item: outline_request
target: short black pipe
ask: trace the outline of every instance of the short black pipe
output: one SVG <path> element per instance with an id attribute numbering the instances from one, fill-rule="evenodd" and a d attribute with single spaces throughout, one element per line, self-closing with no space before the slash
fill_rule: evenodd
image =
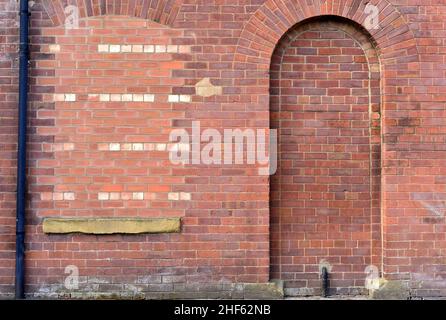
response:
<path id="1" fill-rule="evenodd" d="M 20 36 L 19 69 L 19 113 L 18 136 L 17 171 L 17 187 L 16 210 L 16 257 L 15 280 L 15 295 L 16 299 L 23 299 L 25 296 L 25 235 L 25 219 L 26 197 L 27 188 L 26 183 L 26 149 L 27 125 L 28 80 L 29 46 L 29 14 L 28 0 L 20 0 Z"/>
<path id="2" fill-rule="evenodd" d="M 324 297 L 328 297 L 329 295 L 329 275 L 327 267 L 322 267 L 321 273 L 322 283 L 322 296 Z"/>

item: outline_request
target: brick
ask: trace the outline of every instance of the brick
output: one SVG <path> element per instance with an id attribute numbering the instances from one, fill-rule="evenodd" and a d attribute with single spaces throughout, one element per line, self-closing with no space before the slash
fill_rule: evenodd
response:
<path id="1" fill-rule="evenodd" d="M 180 99 L 179 95 L 169 95 L 168 100 L 168 102 L 179 102 L 180 100 Z"/>
<path id="2" fill-rule="evenodd" d="M 144 150 L 144 144 L 142 143 L 136 143 L 132 144 L 132 150 L 136 151 L 140 151 Z"/>
<path id="3" fill-rule="evenodd" d="M 109 45 L 99 44 L 98 47 L 98 52 L 109 52 L 110 48 L 109 49 Z"/>
<path id="4" fill-rule="evenodd" d="M 75 194 L 72 192 L 65 192 L 63 195 L 63 199 L 66 200 L 75 200 Z"/>
<path id="5" fill-rule="evenodd" d="M 155 52 L 160 53 L 165 53 L 166 51 L 166 46 L 164 45 L 156 45 L 155 48 Z"/>
<path id="6" fill-rule="evenodd" d="M 50 46 L 49 44 L 49 52 L 52 53 L 56 53 L 60 52 L 61 48 L 60 45 L 55 44 L 51 44 Z"/>
<path id="7" fill-rule="evenodd" d="M 285 280 L 288 288 L 299 288 L 301 281 L 307 282 L 309 273 L 303 273 L 296 265 L 296 259 L 308 259 L 297 264 L 307 269 L 320 262 L 315 257 L 328 256 L 321 241 L 326 241 L 332 256 L 337 256 L 344 268 L 354 268 L 353 264 L 365 268 L 365 256 L 370 255 L 370 242 L 354 245 L 362 250 L 354 254 L 345 242 L 333 244 L 339 237 L 341 231 L 348 239 L 367 240 L 371 235 L 364 231 L 371 223 L 369 213 L 372 209 L 372 202 L 361 199 L 369 199 L 371 190 L 370 179 L 360 179 L 360 173 L 353 170 L 355 166 L 370 168 L 370 156 L 371 140 L 369 136 L 369 121 L 355 122 L 354 117 L 332 108 L 333 99 L 339 95 L 348 110 L 354 110 L 360 105 L 359 100 L 369 101 L 367 87 L 363 94 L 363 99 L 359 94 L 355 95 L 356 99 L 346 99 L 352 94 L 351 87 L 358 85 L 363 86 L 363 82 L 354 83 L 342 79 L 353 79 L 355 69 L 350 70 L 350 74 L 338 74 L 338 70 L 348 70 L 352 60 L 358 61 L 355 65 L 360 70 L 367 70 L 366 59 L 357 59 L 356 56 L 363 57 L 364 53 L 355 42 L 348 41 L 336 42 L 332 41 L 324 45 L 333 45 L 335 48 L 319 48 L 322 44 L 318 39 L 328 32 L 337 39 L 345 37 L 342 31 L 333 31 L 324 24 L 314 24 L 312 30 L 302 32 L 293 42 L 285 43 L 287 49 L 276 53 L 277 57 L 272 61 L 283 61 L 277 68 L 277 73 L 272 75 L 272 92 L 281 92 L 281 99 L 272 99 L 272 119 L 283 119 L 281 123 L 273 120 L 272 128 L 282 128 L 278 170 L 271 183 L 272 254 L 275 258 L 272 263 L 272 270 L 288 270 L 284 273 L 273 271 L 272 277 Z M 300 93 L 308 96 L 301 107 L 290 109 L 287 100 Z M 355 147 L 351 148 L 351 142 L 357 133 L 363 136 L 368 147 L 360 150 Z M 287 82 L 275 79 L 287 79 L 289 75 L 288 70 L 302 73 L 303 77 Z M 275 240 L 281 238 L 293 243 L 293 247 L 276 245 Z M 339 222 L 327 219 L 327 215 L 341 216 L 346 219 Z M 330 277 L 334 281 L 345 278 L 334 270 Z M 308 72 L 308 64 L 315 64 L 317 68 L 323 66 L 320 71 Z M 358 117 L 365 120 L 369 118 L 368 109 L 364 109 Z M 346 59 L 329 60 L 326 54 L 335 54 Z M 309 240 L 308 244 L 300 246 L 302 235 Z M 350 286 L 354 285 L 355 279 L 359 280 L 359 274 L 350 279 Z M 352 217 L 357 216 L 368 217 L 358 222 Z M 328 138 L 340 137 L 335 143 L 330 143 Z M 323 113 L 314 111 L 315 102 L 318 107 Z M 298 43 L 305 43 L 304 39 L 310 41 L 303 47 Z M 353 127 L 360 130 L 356 132 L 349 129 Z M 353 165 L 351 161 L 354 157 L 357 162 Z M 297 55 L 304 59 L 294 59 Z M 288 159 L 298 159 L 294 163 Z M 284 227 L 288 235 L 283 234 Z M 302 232 L 295 234 L 291 231 Z M 285 130 L 292 127 L 292 131 Z"/>
<path id="8" fill-rule="evenodd" d="M 105 102 L 110 101 L 110 94 L 100 94 L 100 101 L 101 101 Z"/>
<path id="9" fill-rule="evenodd" d="M 191 196 L 190 193 L 181 192 L 180 195 L 180 199 L 183 200 L 191 200 Z"/>
<path id="10" fill-rule="evenodd" d="M 109 52 L 112 53 L 117 53 L 121 51 L 121 46 L 119 45 L 109 45 Z"/>
<path id="11" fill-rule="evenodd" d="M 144 94 L 144 102 L 154 102 L 155 98 L 156 97 L 152 94 Z"/>
<path id="12" fill-rule="evenodd" d="M 444 261 L 440 259 L 445 247 L 444 191 L 445 93 L 444 13 L 440 4 L 376 1 L 381 16 L 379 29 L 367 29 L 363 5 L 355 1 L 218 1 L 218 14 L 208 2 L 156 1 L 81 1 L 80 29 L 64 29 L 66 0 L 45 1 L 33 7 L 31 40 L 28 185 L 30 205 L 27 211 L 27 293 L 31 298 L 101 296 L 117 294 L 128 298 L 178 297 L 181 292 L 187 297 L 262 298 L 270 278 L 282 279 L 287 294 L 320 294 L 320 267 L 329 266 L 332 294 L 368 294 L 364 287 L 365 268 L 374 264 L 392 287 L 408 290 L 412 299 L 444 296 Z M 259 175 L 260 165 L 171 164 L 168 152 L 193 151 L 189 143 L 168 140 L 172 128 L 190 130 L 193 121 L 200 121 L 203 128 L 279 129 L 278 171 L 270 177 Z M 0 165 L 1 233 L 0 298 L 13 296 L 14 252 L 10 245 L 15 223 L 16 138 L 17 126 L 17 28 L 2 29 L 3 44 L 0 59 L 1 160 Z M 107 219 L 125 217 L 129 219 L 183 217 L 183 224 L 176 234 L 66 234 L 46 236 L 42 232 L 42 217 L 83 219 L 87 216 Z M 64 265 L 79 265 L 83 283 L 76 292 L 63 289 Z M 2 26 L 17 26 L 16 9 L 0 4 Z M 416 31 L 407 22 L 419 21 Z"/>
<path id="13" fill-rule="evenodd" d="M 98 194 L 98 200 L 109 200 L 110 196 L 110 194 L 106 192 L 101 192 L 99 193 Z"/>
<path id="14" fill-rule="evenodd" d="M 174 193 L 172 192 L 168 194 L 168 199 L 171 200 L 177 200 L 181 199 L 179 197 L 179 193 Z"/>
<path id="15" fill-rule="evenodd" d="M 155 48 L 154 45 L 144 45 L 144 47 L 143 51 L 146 53 L 151 53 L 155 52 Z"/>
<path id="16" fill-rule="evenodd" d="M 143 200 L 144 198 L 144 193 L 142 192 L 134 192 L 132 196 L 133 200 Z"/>
<path id="17" fill-rule="evenodd" d="M 109 146 L 109 150 L 112 151 L 120 151 L 121 149 L 121 147 L 119 143 L 110 143 Z"/>

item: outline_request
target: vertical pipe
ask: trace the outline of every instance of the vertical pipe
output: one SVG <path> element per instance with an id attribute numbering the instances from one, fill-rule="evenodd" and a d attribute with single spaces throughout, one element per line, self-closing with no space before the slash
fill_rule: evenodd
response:
<path id="1" fill-rule="evenodd" d="M 17 171 L 17 187 L 16 210 L 16 257 L 15 280 L 15 295 L 16 299 L 24 299 L 25 257 L 25 245 L 24 241 L 25 235 L 25 218 L 26 196 L 26 147 L 27 125 L 28 64 L 29 62 L 29 42 L 28 38 L 29 24 L 29 14 L 28 0 L 20 0 L 20 42 L 19 65 L 19 113 L 18 136 Z"/>
<path id="2" fill-rule="evenodd" d="M 328 297 L 329 293 L 329 275 L 327 267 L 324 266 L 321 271 L 322 281 L 322 297 Z"/>

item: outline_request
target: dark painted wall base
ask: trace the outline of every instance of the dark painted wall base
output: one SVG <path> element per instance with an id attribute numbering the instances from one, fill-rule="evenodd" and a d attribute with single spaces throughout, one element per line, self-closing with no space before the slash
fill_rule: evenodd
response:
<path id="1" fill-rule="evenodd" d="M 207 284 L 203 283 L 189 284 L 120 284 L 98 283 L 90 283 L 85 285 L 79 285 L 79 290 L 68 290 L 62 285 L 52 285 L 38 288 L 35 293 L 26 296 L 30 298 L 76 299 L 282 299 L 284 296 L 282 287 L 276 283 L 221 283 Z"/>

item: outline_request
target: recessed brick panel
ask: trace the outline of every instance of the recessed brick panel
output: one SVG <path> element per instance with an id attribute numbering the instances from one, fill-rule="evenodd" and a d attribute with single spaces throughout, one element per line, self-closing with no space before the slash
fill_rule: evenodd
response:
<path id="1" fill-rule="evenodd" d="M 317 293 L 320 288 L 320 264 L 325 261 L 330 264 L 331 289 L 340 293 L 351 293 L 364 287 L 366 265 L 371 265 L 373 243 L 372 236 L 373 215 L 379 213 L 378 204 L 379 184 L 379 140 L 373 140 L 372 135 L 379 134 L 379 125 L 373 123 L 372 117 L 374 113 L 379 115 L 379 73 L 372 73 L 370 62 L 359 43 L 342 29 L 347 26 L 341 24 L 315 23 L 290 31 L 290 35 L 282 40 L 273 56 L 271 68 L 271 127 L 279 130 L 278 171 L 271 179 L 271 278 L 285 280 L 286 288 L 303 288 Z"/>

